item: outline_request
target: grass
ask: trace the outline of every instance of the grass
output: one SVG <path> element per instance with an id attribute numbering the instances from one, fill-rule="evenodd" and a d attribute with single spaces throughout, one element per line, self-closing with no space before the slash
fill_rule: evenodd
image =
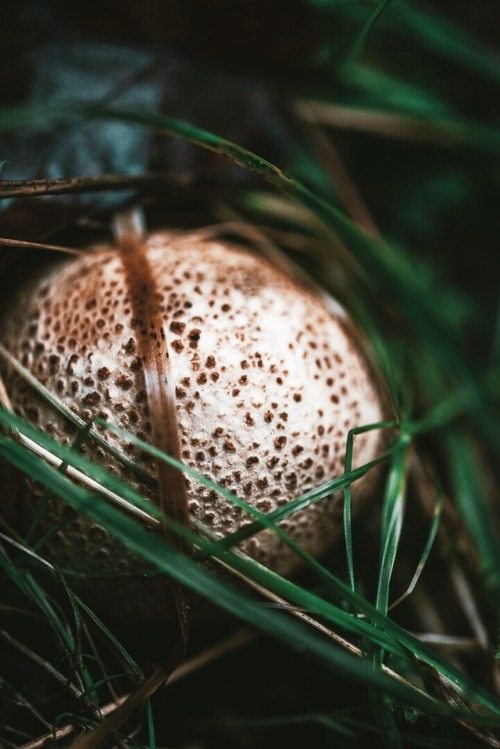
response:
<path id="1" fill-rule="evenodd" d="M 136 436 L 127 434 L 127 440 L 238 506 L 250 520 L 240 531 L 221 539 L 195 521 L 190 529 L 174 523 L 143 497 L 155 483 L 108 443 L 109 433 L 124 433 L 111 423 L 76 423 L 72 412 L 0 347 L 3 366 L 14 366 L 38 394 L 73 423 L 80 434 L 72 448 L 62 446 L 4 407 L 0 408 L 0 458 L 45 486 L 47 502 L 55 495 L 119 539 L 144 560 L 145 575 L 168 575 L 196 596 L 213 602 L 230 617 L 191 634 L 186 676 L 177 680 L 175 632 L 132 633 L 100 620 L 76 591 L 77 579 L 44 557 L 44 543 L 21 537 L 3 520 L 0 536 L 1 600 L 0 609 L 0 741 L 7 746 L 41 746 L 39 739 L 54 730 L 61 745 L 70 745 L 81 727 L 79 746 L 93 747 L 112 741 L 140 749 L 199 740 L 203 746 L 247 746 L 265 746 L 303 736 L 317 744 L 353 747 L 368 739 L 382 746 L 500 746 L 500 704 L 494 678 L 500 587 L 498 512 L 493 503 L 499 431 L 496 327 L 488 318 L 491 308 L 463 277 L 453 279 L 454 238 L 439 258 L 421 251 L 423 228 L 418 217 L 401 230 L 398 215 L 406 210 L 405 195 L 419 195 L 423 212 L 432 211 L 439 235 L 450 213 L 448 188 L 436 188 L 437 201 L 427 200 L 423 173 L 410 159 L 412 147 L 438 157 L 428 170 L 436 185 L 450 185 L 443 177 L 451 160 L 464 185 L 459 223 L 468 232 L 475 209 L 492 223 L 482 223 L 482 236 L 494 233 L 494 211 L 485 207 L 482 180 L 485 152 L 497 188 L 499 142 L 493 121 L 475 115 L 454 81 L 442 86 L 429 69 L 458 70 L 471 85 L 484 85 L 485 96 L 497 90 L 500 68 L 485 43 L 444 16 L 396 1 L 372 3 L 311 2 L 324 27 L 322 76 L 302 76 L 295 87 L 288 115 L 304 136 L 282 169 L 242 146 L 205 129 L 162 114 L 84 100 L 22 106 L 0 112 L 0 131 L 8 133 L 112 121 L 195 145 L 253 175 L 247 187 L 203 195 L 212 223 L 231 218 L 251 225 L 344 302 L 364 330 L 391 391 L 397 421 L 354 429 L 345 447 L 345 472 L 267 515 Z M 277 523 L 338 490 L 344 492 L 344 543 L 324 560 L 312 559 Z M 345 181 L 360 182 L 377 205 L 376 195 L 351 149 L 359 142 L 363 156 L 376 166 L 381 137 L 385 180 L 399 186 L 398 203 L 380 210 L 384 226 L 368 232 L 360 227 Z M 244 555 L 235 547 L 264 528 L 272 529 L 301 558 L 304 572 L 295 579 L 282 578 Z M 384 484 L 377 497 L 377 518 L 353 525 L 350 514 L 351 483 L 383 465 Z M 353 442 L 364 429 L 384 429 L 388 442 L 381 459 L 352 471 Z M 130 484 L 85 457 L 75 448 L 93 439 L 136 473 Z M 162 527 L 193 544 L 191 559 L 149 528 Z M 401 135 L 409 144 L 408 175 L 400 169 L 397 147 Z M 477 273 L 492 298 L 498 293 L 491 273 L 481 273 L 479 256 Z M 339 117 L 348 106 L 353 130 L 338 135 Z M 249 674 L 256 664 L 266 673 L 262 684 L 250 689 Z M 253 634 L 232 649 L 233 630 L 241 625 Z M 353 134 L 367 121 L 376 133 L 366 137 Z M 341 178 L 332 146 L 349 167 Z M 319 160 L 317 148 L 325 136 L 329 144 Z M 375 129 L 390 124 L 394 139 Z M 448 637 L 452 647 L 431 646 Z M 204 668 L 197 666 L 199 654 L 207 654 Z M 307 102 L 307 127 L 300 106 Z M 404 48 L 410 39 L 413 63 Z M 396 57 L 383 53 L 386 44 Z"/>

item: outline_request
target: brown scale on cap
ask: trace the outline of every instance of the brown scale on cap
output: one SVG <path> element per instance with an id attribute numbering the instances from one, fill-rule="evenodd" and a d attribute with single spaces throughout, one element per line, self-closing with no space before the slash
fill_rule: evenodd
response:
<path id="1" fill-rule="evenodd" d="M 333 313 L 323 297 L 302 285 L 266 259 L 246 249 L 197 234 L 174 235 L 163 232 L 149 235 L 142 251 L 154 278 L 154 305 L 164 341 L 178 424 L 178 447 L 181 460 L 266 513 L 342 472 L 347 434 L 354 427 L 383 420 L 386 416 L 377 382 L 341 309 Z M 154 439 L 155 419 L 151 417 L 141 341 L 148 332 L 137 315 L 137 283 L 131 285 L 122 256 L 114 247 L 99 247 L 78 258 L 59 262 L 21 291 L 0 328 L 0 341 L 42 382 L 86 421 L 97 414 L 146 439 Z M 144 565 L 101 530 L 81 517 L 54 538 L 47 550 L 63 566 L 93 575 L 133 572 Z M 341 532 L 340 494 L 313 505 L 284 522 L 283 528 L 315 557 L 324 552 Z M 214 492 L 184 477 L 189 512 L 218 534 L 228 535 L 249 520 L 244 513 Z M 75 436 L 67 424 L 11 371 L 4 371 L 10 398 L 17 411 L 68 445 Z M 265 530 L 242 544 L 242 550 L 276 571 L 287 574 L 297 566 L 297 557 L 271 532 Z M 355 441 L 354 467 L 373 459 L 381 450 L 382 438 L 378 430 L 359 435 Z M 108 440 L 150 473 L 159 470 L 144 451 L 107 432 Z M 370 491 L 371 474 L 353 483 L 353 504 L 357 506 Z M 89 443 L 86 452 L 122 476 L 125 470 Z M 27 526 L 38 497 L 33 491 L 16 510 Z M 43 523 L 58 522 L 65 510 L 62 502 L 51 500 Z M 151 328 L 152 342 L 159 332 Z"/>

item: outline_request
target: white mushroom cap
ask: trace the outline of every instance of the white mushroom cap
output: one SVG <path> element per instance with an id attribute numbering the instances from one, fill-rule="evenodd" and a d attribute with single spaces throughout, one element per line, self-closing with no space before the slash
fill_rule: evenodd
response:
<path id="1" fill-rule="evenodd" d="M 352 326 L 339 307 L 336 314 L 324 298 L 263 257 L 237 245 L 193 233 L 178 235 L 159 231 L 147 237 L 145 256 L 154 276 L 175 390 L 181 460 L 266 513 L 343 472 L 347 434 L 351 428 L 384 420 L 385 414 L 378 381 L 362 352 Z M 120 252 L 112 247 L 98 247 L 77 258 L 57 263 L 21 291 L 0 328 L 0 340 L 39 380 L 86 421 L 96 414 L 148 440 L 151 427 L 142 361 L 138 355 L 137 326 Z M 112 541 L 106 532 L 81 517 L 57 535 L 47 550 L 64 566 L 94 575 L 137 571 L 138 559 Z M 321 555 L 341 532 L 341 494 L 318 502 L 283 522 L 283 528 L 312 555 Z M 186 478 L 189 511 L 218 534 L 227 535 L 251 519 L 216 493 Z M 15 409 L 68 445 L 74 437 L 71 428 L 18 377 L 9 371 L 4 376 Z M 243 551 L 280 573 L 290 573 L 297 566 L 297 557 L 268 529 L 242 543 Z M 372 460 L 381 450 L 381 432 L 375 429 L 355 438 L 354 467 Z M 107 433 L 108 440 L 152 473 L 156 468 L 148 456 L 116 435 Z M 354 508 L 370 490 L 371 473 L 352 484 Z M 63 504 L 54 499 L 45 516 L 44 527 L 60 520 Z M 99 448 L 89 446 L 89 453 L 116 472 L 124 471 Z M 19 500 L 26 523 L 38 499 L 34 493 Z"/>

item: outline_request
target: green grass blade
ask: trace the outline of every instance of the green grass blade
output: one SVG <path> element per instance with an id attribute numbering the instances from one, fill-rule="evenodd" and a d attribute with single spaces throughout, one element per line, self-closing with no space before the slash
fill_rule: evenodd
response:
<path id="1" fill-rule="evenodd" d="M 148 745 L 149 749 L 156 749 L 157 744 L 156 743 L 155 727 L 154 720 L 153 709 L 150 701 L 148 701 L 146 706 L 148 739 Z"/>
<path id="2" fill-rule="evenodd" d="M 389 611 L 396 607 L 412 593 L 428 560 L 435 541 L 441 520 L 443 504 L 443 496 L 442 491 L 439 491 L 436 499 L 436 503 L 431 524 L 426 542 L 414 574 L 406 591 L 395 601 L 389 606 Z"/>
<path id="3" fill-rule="evenodd" d="M 394 18 L 398 30 L 407 34 L 438 55 L 500 83 L 500 60 L 488 51 L 471 35 L 463 28 L 448 19 L 444 20 L 431 11 L 421 9 L 410 3 L 399 0 L 395 5 L 396 12 Z"/>
<path id="4" fill-rule="evenodd" d="M 77 606 L 82 609 L 91 620 L 95 623 L 98 628 L 112 644 L 115 650 L 121 657 L 128 667 L 133 675 L 138 679 L 142 678 L 143 674 L 137 663 L 113 633 L 102 621 L 85 602 L 80 599 L 73 591 L 71 595 Z"/>
<path id="5" fill-rule="evenodd" d="M 491 519 L 492 513 L 483 479 L 483 470 L 476 454 L 476 449 L 469 436 L 461 432 L 449 430 L 446 434 L 446 441 L 449 460 L 449 468 L 454 484 L 456 500 L 466 527 L 481 559 L 482 567 L 483 585 L 495 596 L 497 606 L 500 602 L 500 540 L 499 535 Z"/>
<path id="6" fill-rule="evenodd" d="M 0 341 L 0 355 L 21 377 L 40 396 L 57 412 L 61 414 L 67 421 L 86 433 L 101 447 L 116 459 L 147 485 L 154 487 L 155 483 L 148 474 L 131 461 L 123 454 L 111 446 L 88 424 L 76 414 L 59 398 L 46 387 L 3 346 Z"/>
<path id="7" fill-rule="evenodd" d="M 371 13 L 365 24 L 360 32 L 350 55 L 350 59 L 354 60 L 360 55 L 366 43 L 367 38 L 372 31 L 377 22 L 384 12 L 393 1 L 394 0 L 379 0 L 378 4 Z"/>
<path id="8" fill-rule="evenodd" d="M 407 0 L 395 0 L 377 22 L 382 30 L 396 31 L 402 38 L 407 37 L 421 47 L 436 54 L 440 57 L 469 70 L 473 71 L 495 82 L 500 82 L 500 65 L 497 58 L 465 29 L 448 18 L 441 17 L 430 9 L 419 7 Z M 360 24 L 365 23 L 366 13 L 361 2 L 339 2 L 326 0 L 321 3 L 322 7 Z M 370 3 L 377 7 L 379 1 Z"/>
<path id="9" fill-rule="evenodd" d="M 464 131 L 473 130 L 476 123 L 465 122 L 458 117 L 449 102 L 425 88 L 416 84 L 400 79 L 396 75 L 357 63 L 348 62 L 342 66 L 340 73 L 343 82 L 350 90 L 349 102 L 352 106 L 368 110 L 373 109 L 377 112 L 396 113 L 411 115 L 419 119 L 424 123 L 430 120 L 436 127 L 436 122 L 447 123 L 447 129 L 460 125 Z"/>
<path id="10" fill-rule="evenodd" d="M 348 576 L 351 588 L 355 591 L 354 559 L 352 537 L 351 510 L 351 502 L 352 498 L 351 483 L 347 483 L 344 487 L 344 509 L 343 513 L 344 525 L 344 535 L 348 572 Z M 354 428 L 349 431 L 347 439 L 345 458 L 345 475 L 350 475 L 352 472 L 352 466 L 354 443 L 354 436 L 376 429 L 392 428 L 396 426 L 394 422 L 381 422 L 381 423 Z"/>
<path id="11" fill-rule="evenodd" d="M 389 587 L 401 535 L 403 523 L 405 500 L 405 490 L 407 478 L 407 470 L 408 450 L 400 452 L 394 456 L 392 465 L 389 473 L 384 500 L 381 524 L 381 558 L 376 603 L 377 608 L 384 613 L 388 612 L 389 592 Z"/>

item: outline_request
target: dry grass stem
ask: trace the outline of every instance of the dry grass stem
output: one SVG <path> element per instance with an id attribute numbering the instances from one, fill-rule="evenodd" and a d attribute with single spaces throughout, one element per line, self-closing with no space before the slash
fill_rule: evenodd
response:
<path id="1" fill-rule="evenodd" d="M 53 251 L 78 256 L 82 254 L 82 251 L 77 249 L 63 246 L 44 243 L 40 243 L 29 241 L 22 241 L 22 240 L 0 237 L 0 245 L 8 247 L 14 247 L 30 249 L 37 249 L 47 251 Z"/>
<path id="2" fill-rule="evenodd" d="M 128 190 L 136 188 L 157 188 L 162 185 L 171 184 L 186 186 L 190 181 L 189 174 L 162 172 L 151 172 L 146 174 L 136 175 L 112 175 L 108 174 L 92 177 L 76 177 L 52 179 L 14 180 L 0 180 L 0 198 L 27 197 L 34 197 L 50 195 L 60 195 L 93 192 L 102 192 L 112 190 Z"/>
<path id="3" fill-rule="evenodd" d="M 297 109 L 305 119 L 333 128 L 359 131 L 381 136 L 406 140 L 447 145 L 455 140 L 445 125 L 429 121 L 425 121 L 413 116 L 369 110 L 359 108 L 298 99 L 295 104 Z"/>

